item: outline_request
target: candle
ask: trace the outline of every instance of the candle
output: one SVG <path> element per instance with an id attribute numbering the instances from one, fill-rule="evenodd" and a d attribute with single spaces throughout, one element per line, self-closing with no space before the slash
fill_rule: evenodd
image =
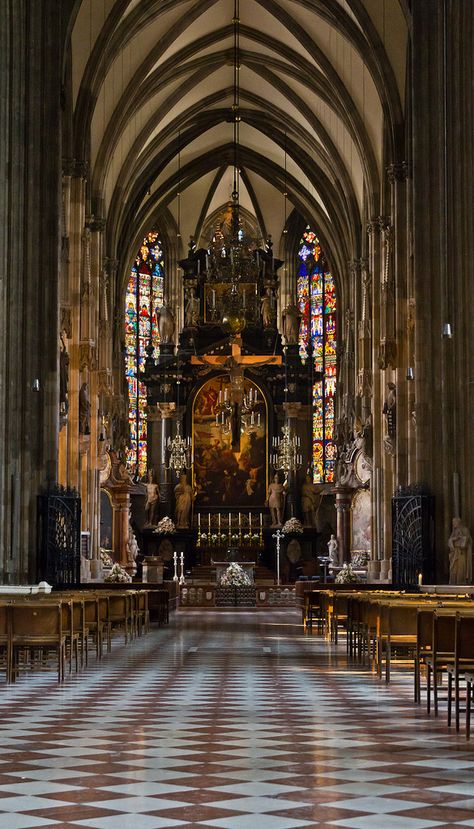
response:
<path id="1" fill-rule="evenodd" d="M 243 309 L 247 308 L 246 307 L 246 292 L 247 291 L 243 290 Z"/>
<path id="2" fill-rule="evenodd" d="M 209 512 L 208 518 L 209 534 L 211 530 L 211 515 Z"/>
<path id="3" fill-rule="evenodd" d="M 198 259 L 197 264 L 197 275 L 201 274 L 200 273 L 201 264 L 200 259 Z"/>
<path id="4" fill-rule="evenodd" d="M 418 585 L 421 586 L 422 584 L 422 575 L 421 571 L 418 575 Z"/>
<path id="5" fill-rule="evenodd" d="M 221 525 L 221 515 L 219 512 L 218 517 L 218 527 L 220 531 Z"/>
<path id="6" fill-rule="evenodd" d="M 241 514 L 239 511 L 238 516 L 238 523 L 240 529 L 241 526 Z"/>
<path id="7" fill-rule="evenodd" d="M 174 564 L 178 563 L 177 562 L 177 553 L 178 552 L 174 551 L 173 556 Z"/>
<path id="8" fill-rule="evenodd" d="M 230 511 L 228 516 L 229 528 L 229 534 L 231 531 L 231 515 Z"/>
<path id="9" fill-rule="evenodd" d="M 251 512 L 249 512 L 249 528 L 251 531 Z"/>
<path id="10" fill-rule="evenodd" d="M 212 308 L 215 309 L 216 305 L 216 293 L 215 289 L 212 289 Z"/>
<path id="11" fill-rule="evenodd" d="M 260 526 L 263 526 L 262 513 L 260 513 Z"/>
<path id="12" fill-rule="evenodd" d="M 201 517 L 199 512 L 198 514 L 198 527 L 200 530 L 200 523 L 201 523 L 200 521 Z"/>

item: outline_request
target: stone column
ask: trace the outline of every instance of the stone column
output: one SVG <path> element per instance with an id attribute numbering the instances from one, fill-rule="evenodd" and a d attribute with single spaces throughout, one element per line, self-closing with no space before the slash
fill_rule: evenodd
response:
<path id="1" fill-rule="evenodd" d="M 299 497 L 298 474 L 297 470 L 288 472 L 288 488 L 286 497 L 284 521 L 294 516 L 301 518 L 299 511 Z M 297 402 L 283 403 L 283 409 L 285 413 L 285 418 L 287 423 L 290 428 L 290 436 L 301 437 L 298 427 L 303 407 L 301 403 Z"/>
<path id="2" fill-rule="evenodd" d="M 350 561 L 350 521 L 351 511 L 352 491 L 345 488 L 336 486 L 336 501 L 335 505 L 336 509 L 336 524 L 337 522 L 336 532 L 338 544 L 338 557 L 340 565 Z"/>
<path id="3" fill-rule="evenodd" d="M 173 495 L 174 483 L 172 479 L 172 471 L 165 468 L 165 463 L 168 464 L 168 458 L 166 450 L 168 439 L 173 437 L 173 420 L 176 414 L 176 403 L 159 403 L 157 406 L 159 415 L 159 419 L 155 422 L 158 427 L 156 438 L 153 442 L 154 449 L 152 457 L 156 457 L 158 462 L 159 476 L 158 482 L 160 487 L 160 496 L 164 511 L 168 516 L 172 517 L 173 509 Z"/>
<path id="4" fill-rule="evenodd" d="M 61 17 L 56 0 L 32 3 L 21 0 L 3 0 L 0 17 L 0 154 L 2 169 L 0 181 L 0 413 L 0 579 L 4 582 L 24 582 L 36 578 L 37 495 L 48 483 L 57 481 L 59 419 L 58 278 L 60 266 L 60 184 L 61 132 L 60 99 L 62 59 Z"/>

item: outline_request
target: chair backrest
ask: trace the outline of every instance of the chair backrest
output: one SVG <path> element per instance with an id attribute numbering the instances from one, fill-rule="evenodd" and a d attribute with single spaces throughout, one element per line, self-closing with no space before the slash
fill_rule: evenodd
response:
<path id="1" fill-rule="evenodd" d="M 13 640 L 17 637 L 21 637 L 25 638 L 32 637 L 40 639 L 41 636 L 50 637 L 60 637 L 62 634 L 62 602 L 51 602 L 39 601 L 33 602 L 13 604 L 10 611 L 11 615 L 11 629 Z"/>
<path id="2" fill-rule="evenodd" d="M 465 661 L 470 662 L 474 664 L 474 613 L 459 612 L 456 614 L 455 629 L 455 658 L 457 663 Z"/>

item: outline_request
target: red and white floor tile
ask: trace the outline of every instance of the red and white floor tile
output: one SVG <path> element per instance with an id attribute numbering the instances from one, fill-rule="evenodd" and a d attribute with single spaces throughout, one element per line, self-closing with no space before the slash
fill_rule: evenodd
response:
<path id="1" fill-rule="evenodd" d="M 344 642 L 336 648 L 315 635 L 304 637 L 296 610 L 246 613 L 185 611 L 174 615 L 168 628 L 155 630 L 127 648 L 115 641 L 112 654 L 58 686 L 53 675 L 24 676 L 13 686 L 0 685 L 0 829 L 52 826 L 104 829 L 159 829 L 169 827 L 216 827 L 220 829 L 297 829 L 301 827 L 347 827 L 351 829 L 427 829 L 431 827 L 474 827 L 474 744 L 447 728 L 444 715 L 435 721 L 413 704 L 410 673 L 396 671 L 389 687 L 359 666 L 347 664 Z"/>

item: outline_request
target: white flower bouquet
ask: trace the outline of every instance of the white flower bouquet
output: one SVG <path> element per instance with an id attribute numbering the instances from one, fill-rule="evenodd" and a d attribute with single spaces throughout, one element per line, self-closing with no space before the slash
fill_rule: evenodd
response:
<path id="1" fill-rule="evenodd" d="M 351 565 L 352 567 L 359 568 L 366 567 L 370 558 L 369 552 L 357 552 L 352 554 Z"/>
<path id="2" fill-rule="evenodd" d="M 106 568 L 112 567 L 113 563 L 113 561 L 107 550 L 101 547 L 100 552 L 100 560 L 103 567 L 108 567 Z"/>
<path id="3" fill-rule="evenodd" d="M 110 571 L 104 580 L 106 582 L 112 582 L 127 583 L 132 581 L 131 577 L 121 565 L 117 563 L 114 563 Z"/>
<path id="4" fill-rule="evenodd" d="M 342 568 L 337 575 L 334 582 L 340 584 L 360 582 L 358 577 L 352 568 L 352 564 L 345 563 Z"/>
<path id="5" fill-rule="evenodd" d="M 155 529 L 154 532 L 158 534 L 171 534 L 175 532 L 175 525 L 171 518 L 166 516 L 160 520 Z"/>
<path id="6" fill-rule="evenodd" d="M 229 566 L 222 575 L 219 582 L 220 586 L 226 587 L 247 586 L 251 584 L 251 580 L 240 565 L 234 562 L 229 565 Z"/>
<path id="7" fill-rule="evenodd" d="M 282 532 L 285 534 L 298 533 L 303 533 L 304 529 L 302 523 L 298 519 L 293 517 L 286 521 L 282 528 Z"/>

